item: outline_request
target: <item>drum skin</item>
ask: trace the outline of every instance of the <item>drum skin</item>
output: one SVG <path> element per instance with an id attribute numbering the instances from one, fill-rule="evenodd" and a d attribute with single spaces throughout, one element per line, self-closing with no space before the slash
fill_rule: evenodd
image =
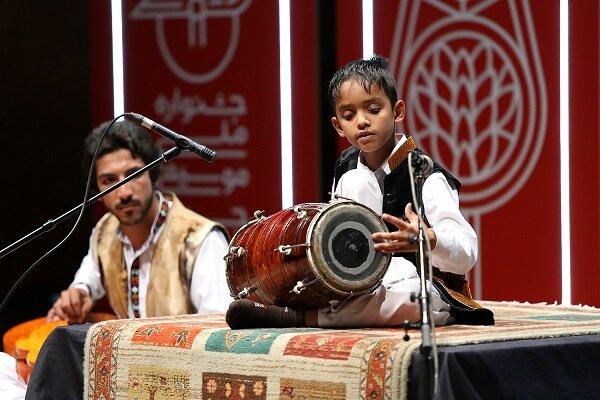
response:
<path id="1" fill-rule="evenodd" d="M 348 297 L 349 293 L 338 287 L 333 286 L 323 279 L 314 279 L 323 275 L 314 264 L 313 257 L 306 257 L 312 251 L 305 245 L 315 229 L 315 223 L 331 208 L 336 205 L 321 203 L 305 203 L 276 213 L 268 217 L 260 217 L 250 221 L 235 234 L 230 243 L 230 253 L 226 257 L 227 264 L 226 273 L 228 285 L 233 297 L 246 298 L 267 305 L 273 304 L 298 308 L 315 308 L 329 305 L 331 301 L 338 301 Z M 384 271 L 378 271 L 378 276 L 373 279 L 377 284 L 369 284 L 371 290 L 377 286 L 389 263 L 389 256 Z M 299 281 L 306 283 L 313 282 L 305 287 L 299 294 L 293 290 Z M 299 246 L 289 249 L 289 254 L 284 254 L 277 249 L 281 246 Z M 377 220 L 377 216 L 365 207 L 361 206 L 373 214 L 373 218 Z M 317 237 L 313 238 L 313 247 L 315 247 Z M 246 290 L 250 295 L 239 295 Z M 382 222 L 381 229 L 386 229 Z"/>

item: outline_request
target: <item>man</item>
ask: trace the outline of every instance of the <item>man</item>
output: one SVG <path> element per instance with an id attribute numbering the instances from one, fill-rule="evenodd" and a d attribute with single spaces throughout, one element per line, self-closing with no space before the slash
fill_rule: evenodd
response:
<path id="1" fill-rule="evenodd" d="M 143 317 L 225 311 L 232 300 L 226 283 L 224 259 L 228 246 L 223 226 L 197 214 L 184 207 L 174 194 L 158 192 L 155 188 L 159 172 L 152 169 L 103 197 L 103 203 L 109 211 L 98 222 L 91 235 L 89 251 L 76 274 L 73 283 L 60 296 L 48 313 L 50 319 L 62 318 L 70 322 L 83 322 L 96 301 L 106 295 L 116 315 L 121 318 Z M 64 399 L 81 398 L 83 391 L 83 346 L 89 325 L 75 325 L 57 329 L 49 336 L 38 357 L 27 391 L 26 399 L 60 398 Z M 142 127 L 128 121 L 114 123 L 101 146 L 94 166 L 94 189 L 102 191 L 157 158 L 159 153 Z M 89 168 L 103 131 L 109 125 L 105 122 L 97 128 L 85 139 L 84 168 Z"/>
<path id="2" fill-rule="evenodd" d="M 105 196 L 102 200 L 109 212 L 102 217 L 94 229 L 90 239 L 90 248 L 69 288 L 64 291 L 48 313 L 50 319 L 61 318 L 71 322 L 83 322 L 96 301 L 106 295 L 117 317 L 149 317 L 204 312 L 224 311 L 231 300 L 226 282 L 223 257 L 227 251 L 228 243 L 222 226 L 185 208 L 173 193 L 163 194 L 155 190 L 158 173 L 156 169 L 145 173 Z M 102 143 L 94 167 L 94 189 L 101 191 L 111 186 L 160 156 L 159 151 L 150 140 L 146 131 L 138 125 L 126 120 L 115 123 Z M 84 149 L 84 169 L 88 169 L 102 135 L 109 122 L 104 122 L 86 138 Z"/>

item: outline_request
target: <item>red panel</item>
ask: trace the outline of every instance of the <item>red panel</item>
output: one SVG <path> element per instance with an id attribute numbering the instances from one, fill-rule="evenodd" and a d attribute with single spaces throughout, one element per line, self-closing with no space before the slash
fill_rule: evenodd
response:
<path id="1" fill-rule="evenodd" d="M 318 155 L 319 144 L 318 113 L 317 107 L 318 103 L 317 73 L 318 69 L 317 60 L 317 12 L 314 1 L 304 1 L 302 2 L 291 2 L 291 20 L 292 94 L 293 139 L 294 191 L 294 204 L 317 201 L 319 197 L 320 172 L 322 168 Z"/>
<path id="2" fill-rule="evenodd" d="M 337 50 L 337 58 L 338 68 L 353 60 L 362 58 L 362 0 L 345 0 L 336 2 Z M 344 138 L 338 138 L 338 154 L 350 145 L 348 141 Z M 337 135 L 333 127 L 331 127 L 331 133 Z"/>
<path id="3" fill-rule="evenodd" d="M 337 50 L 337 54 L 338 66 L 342 66 L 348 62 L 362 57 L 362 0 L 345 0 L 336 2 Z"/>
<path id="4" fill-rule="evenodd" d="M 248 219 L 254 210 L 262 209 L 272 213 L 280 209 L 280 128 L 278 10 L 276 1 L 239 0 L 231 2 L 171 2 L 127 1 L 124 10 L 125 94 L 126 109 L 140 113 L 217 150 L 217 159 L 210 165 L 190 153 L 163 168 L 162 187 L 177 192 L 185 204 L 207 216 L 221 221 L 233 231 Z M 158 138 L 159 145 L 166 150 L 172 143 Z"/>
<path id="5" fill-rule="evenodd" d="M 600 264 L 600 146 L 598 95 L 599 91 L 598 73 L 599 69 L 599 7 L 598 2 L 579 0 L 570 2 L 570 136 L 571 200 L 572 302 L 600 306 L 600 276 L 599 272 Z"/>
<path id="6" fill-rule="evenodd" d="M 407 117 L 399 130 L 415 136 L 416 142 L 462 180 L 461 207 L 478 232 L 482 249 L 480 256 L 481 264 L 471 278 L 476 294 L 487 299 L 546 301 L 560 300 L 560 203 L 558 111 L 559 107 L 558 60 L 559 12 L 557 0 L 540 2 L 478 1 L 461 2 L 451 1 L 427 2 L 417 0 L 397 3 L 375 3 L 376 48 L 379 53 L 390 57 L 400 96 L 407 102 Z"/>

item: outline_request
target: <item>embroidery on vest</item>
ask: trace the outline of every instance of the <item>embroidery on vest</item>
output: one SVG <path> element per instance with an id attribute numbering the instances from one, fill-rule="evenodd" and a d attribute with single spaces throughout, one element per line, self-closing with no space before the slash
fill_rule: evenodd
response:
<path id="1" fill-rule="evenodd" d="M 140 266 L 139 255 L 132 261 L 131 270 L 129 281 L 129 298 L 131 302 L 134 315 L 135 318 L 140 318 L 139 291 L 139 284 Z M 155 235 L 164 223 L 170 206 L 170 202 L 163 200 L 161 204 L 161 208 L 153 230 L 152 235 Z"/>

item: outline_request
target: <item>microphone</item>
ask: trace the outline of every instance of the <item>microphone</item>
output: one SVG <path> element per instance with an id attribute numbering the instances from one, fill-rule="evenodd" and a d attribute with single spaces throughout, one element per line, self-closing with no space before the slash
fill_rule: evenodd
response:
<path id="1" fill-rule="evenodd" d="M 421 171 L 425 178 L 432 173 L 433 169 L 433 163 L 432 159 L 428 156 L 422 153 L 415 151 L 411 151 L 411 159 L 412 165 L 415 171 Z"/>
<path id="2" fill-rule="evenodd" d="M 175 132 L 164 126 L 140 114 L 130 112 L 125 114 L 133 120 L 133 121 L 155 132 L 164 137 L 173 141 L 180 149 L 189 151 L 196 154 L 209 163 L 213 162 L 216 155 L 215 151 L 203 145 L 199 144 L 188 138 Z"/>

